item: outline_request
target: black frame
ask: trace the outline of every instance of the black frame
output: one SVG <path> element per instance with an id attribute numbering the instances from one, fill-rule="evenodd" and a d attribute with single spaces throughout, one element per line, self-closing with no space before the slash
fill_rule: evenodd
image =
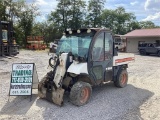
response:
<path id="1" fill-rule="evenodd" d="M 19 53 L 18 50 L 19 52 L 19 46 L 18 45 L 14 45 L 13 42 L 13 40 L 12 40 L 14 36 L 12 35 L 14 34 L 13 31 L 14 33 L 13 28 L 13 22 L 0 21 L 0 56 L 9 55 L 15 55 Z M 7 45 L 4 45 L 3 41 L 2 40 L 2 30 L 5 25 L 6 27 L 5 28 L 8 32 L 8 38 Z"/>
<path id="2" fill-rule="evenodd" d="M 9 96 L 31 96 L 32 99 L 32 91 L 33 83 L 33 79 L 34 71 L 35 63 L 13 63 L 12 65 L 12 69 L 13 71 L 13 65 L 16 64 L 33 64 L 33 68 L 32 72 L 33 70 L 32 77 L 32 83 L 31 87 L 32 85 L 31 90 L 31 95 L 10 95 L 10 89 L 9 90 Z M 11 71 L 11 76 L 10 87 L 8 88 L 11 88 L 12 75 L 12 73 Z"/>

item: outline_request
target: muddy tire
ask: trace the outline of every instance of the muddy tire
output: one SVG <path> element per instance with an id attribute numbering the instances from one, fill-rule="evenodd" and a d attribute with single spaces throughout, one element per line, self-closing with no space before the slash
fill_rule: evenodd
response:
<path id="1" fill-rule="evenodd" d="M 44 83 L 47 79 L 47 74 L 46 77 L 45 75 L 39 83 L 38 86 L 38 96 L 41 98 L 45 98 L 46 96 L 46 88 L 44 87 Z"/>
<path id="2" fill-rule="evenodd" d="M 90 84 L 85 82 L 80 81 L 76 83 L 75 83 L 71 89 L 70 94 L 69 98 L 70 96 L 70 102 L 75 105 L 80 106 L 81 106 L 87 103 L 90 99 L 92 93 L 92 89 Z"/>
<path id="3" fill-rule="evenodd" d="M 121 69 L 118 73 L 116 80 L 114 81 L 114 85 L 117 87 L 122 88 L 126 86 L 128 81 L 128 74 L 126 69 Z"/>

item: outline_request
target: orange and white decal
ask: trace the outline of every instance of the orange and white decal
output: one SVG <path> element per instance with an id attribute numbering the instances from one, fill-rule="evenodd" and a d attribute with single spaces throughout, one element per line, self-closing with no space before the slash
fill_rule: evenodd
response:
<path id="1" fill-rule="evenodd" d="M 127 55 L 122 56 L 124 55 L 116 56 L 114 56 L 113 59 L 113 66 L 116 66 L 130 63 L 134 61 L 135 59 L 135 58 L 134 54 L 130 54 L 130 55 L 125 56 Z"/>
<path id="2" fill-rule="evenodd" d="M 133 57 L 129 57 L 127 58 L 119 59 L 115 60 L 115 63 L 120 63 L 130 61 L 132 61 L 136 59 Z"/>

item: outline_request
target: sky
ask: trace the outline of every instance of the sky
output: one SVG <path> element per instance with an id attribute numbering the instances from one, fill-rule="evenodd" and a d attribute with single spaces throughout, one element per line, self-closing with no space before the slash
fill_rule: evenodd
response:
<path id="1" fill-rule="evenodd" d="M 106 0 L 104 8 L 109 9 L 116 9 L 116 8 L 121 6 L 125 8 L 126 12 L 130 12 L 135 14 L 137 20 L 140 21 L 146 21 L 148 20 L 154 22 L 155 24 L 160 26 L 160 0 Z M 50 12 L 55 10 L 57 5 L 57 1 L 55 0 L 35 0 L 37 5 L 38 5 L 39 9 L 40 13 L 41 11 L 41 16 L 40 16 L 36 18 L 38 21 L 42 21 L 46 20 L 46 16 L 51 13 Z M 28 2 L 32 2 L 34 0 L 25 0 Z M 86 0 L 87 3 L 88 0 Z"/>

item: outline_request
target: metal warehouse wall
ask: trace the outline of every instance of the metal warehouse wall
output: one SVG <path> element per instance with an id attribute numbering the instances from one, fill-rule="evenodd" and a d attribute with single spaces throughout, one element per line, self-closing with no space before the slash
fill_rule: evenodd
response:
<path id="1" fill-rule="evenodd" d="M 138 43 L 139 41 L 152 42 L 156 42 L 156 40 L 160 40 L 160 37 L 144 37 L 140 38 L 127 38 L 127 43 L 126 52 L 131 53 L 137 53 L 138 51 Z"/>

